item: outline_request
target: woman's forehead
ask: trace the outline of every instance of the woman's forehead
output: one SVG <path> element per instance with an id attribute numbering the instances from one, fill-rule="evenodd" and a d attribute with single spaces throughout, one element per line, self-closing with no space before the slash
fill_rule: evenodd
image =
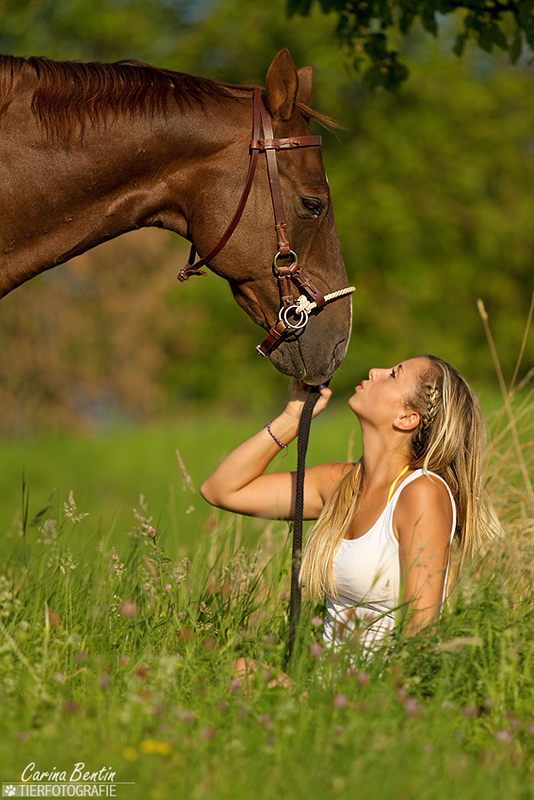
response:
<path id="1" fill-rule="evenodd" d="M 424 368 L 428 367 L 428 360 L 422 357 L 415 357 L 403 361 L 399 363 L 399 367 L 403 372 L 412 374 L 416 374 L 420 372 Z"/>

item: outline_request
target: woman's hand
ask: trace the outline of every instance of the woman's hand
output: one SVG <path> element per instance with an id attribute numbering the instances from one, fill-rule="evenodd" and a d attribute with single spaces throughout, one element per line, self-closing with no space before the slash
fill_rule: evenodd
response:
<path id="1" fill-rule="evenodd" d="M 297 379 L 294 379 L 291 386 L 290 393 L 287 405 L 283 413 L 284 414 L 299 423 L 305 402 L 311 390 L 310 386 Z M 312 418 L 317 417 L 326 407 L 332 395 L 332 391 L 322 384 L 319 389 L 320 394 L 313 411 Z"/>

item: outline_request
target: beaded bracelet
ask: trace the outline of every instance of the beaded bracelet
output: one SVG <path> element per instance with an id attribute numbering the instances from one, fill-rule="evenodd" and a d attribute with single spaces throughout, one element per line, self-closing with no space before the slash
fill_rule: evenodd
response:
<path id="1" fill-rule="evenodd" d="M 271 422 L 269 422 L 266 427 L 268 432 L 280 448 L 285 448 L 286 451 L 283 457 L 287 456 L 288 450 L 288 445 L 282 442 L 275 436 L 271 430 Z"/>

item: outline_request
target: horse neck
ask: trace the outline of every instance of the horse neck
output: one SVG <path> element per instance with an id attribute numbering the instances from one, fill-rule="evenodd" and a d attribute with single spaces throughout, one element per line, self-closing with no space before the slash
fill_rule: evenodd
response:
<path id="1" fill-rule="evenodd" d="M 194 105 L 184 113 L 175 108 L 151 119 L 123 115 L 109 120 L 105 126 L 87 127 L 82 138 L 67 146 L 44 135 L 28 110 L 24 116 L 24 104 L 19 101 L 3 120 L 8 134 L 0 148 L 0 160 L 14 165 L 7 179 L 7 189 L 0 203 L 3 221 L 0 238 L 0 296 L 37 274 L 120 234 L 144 226 L 164 227 L 187 236 L 194 195 L 198 190 L 199 173 L 217 162 L 220 153 L 234 143 L 250 137 L 251 100 L 208 100 L 204 108 Z"/>

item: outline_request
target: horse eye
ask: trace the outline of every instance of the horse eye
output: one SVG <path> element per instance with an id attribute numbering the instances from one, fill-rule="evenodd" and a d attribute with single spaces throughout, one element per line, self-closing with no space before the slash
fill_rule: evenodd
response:
<path id="1" fill-rule="evenodd" d="M 309 211 L 316 216 L 320 216 L 322 214 L 323 208 L 322 204 L 320 200 L 316 198 L 307 197 L 303 197 L 301 200 L 302 205 Z"/>

